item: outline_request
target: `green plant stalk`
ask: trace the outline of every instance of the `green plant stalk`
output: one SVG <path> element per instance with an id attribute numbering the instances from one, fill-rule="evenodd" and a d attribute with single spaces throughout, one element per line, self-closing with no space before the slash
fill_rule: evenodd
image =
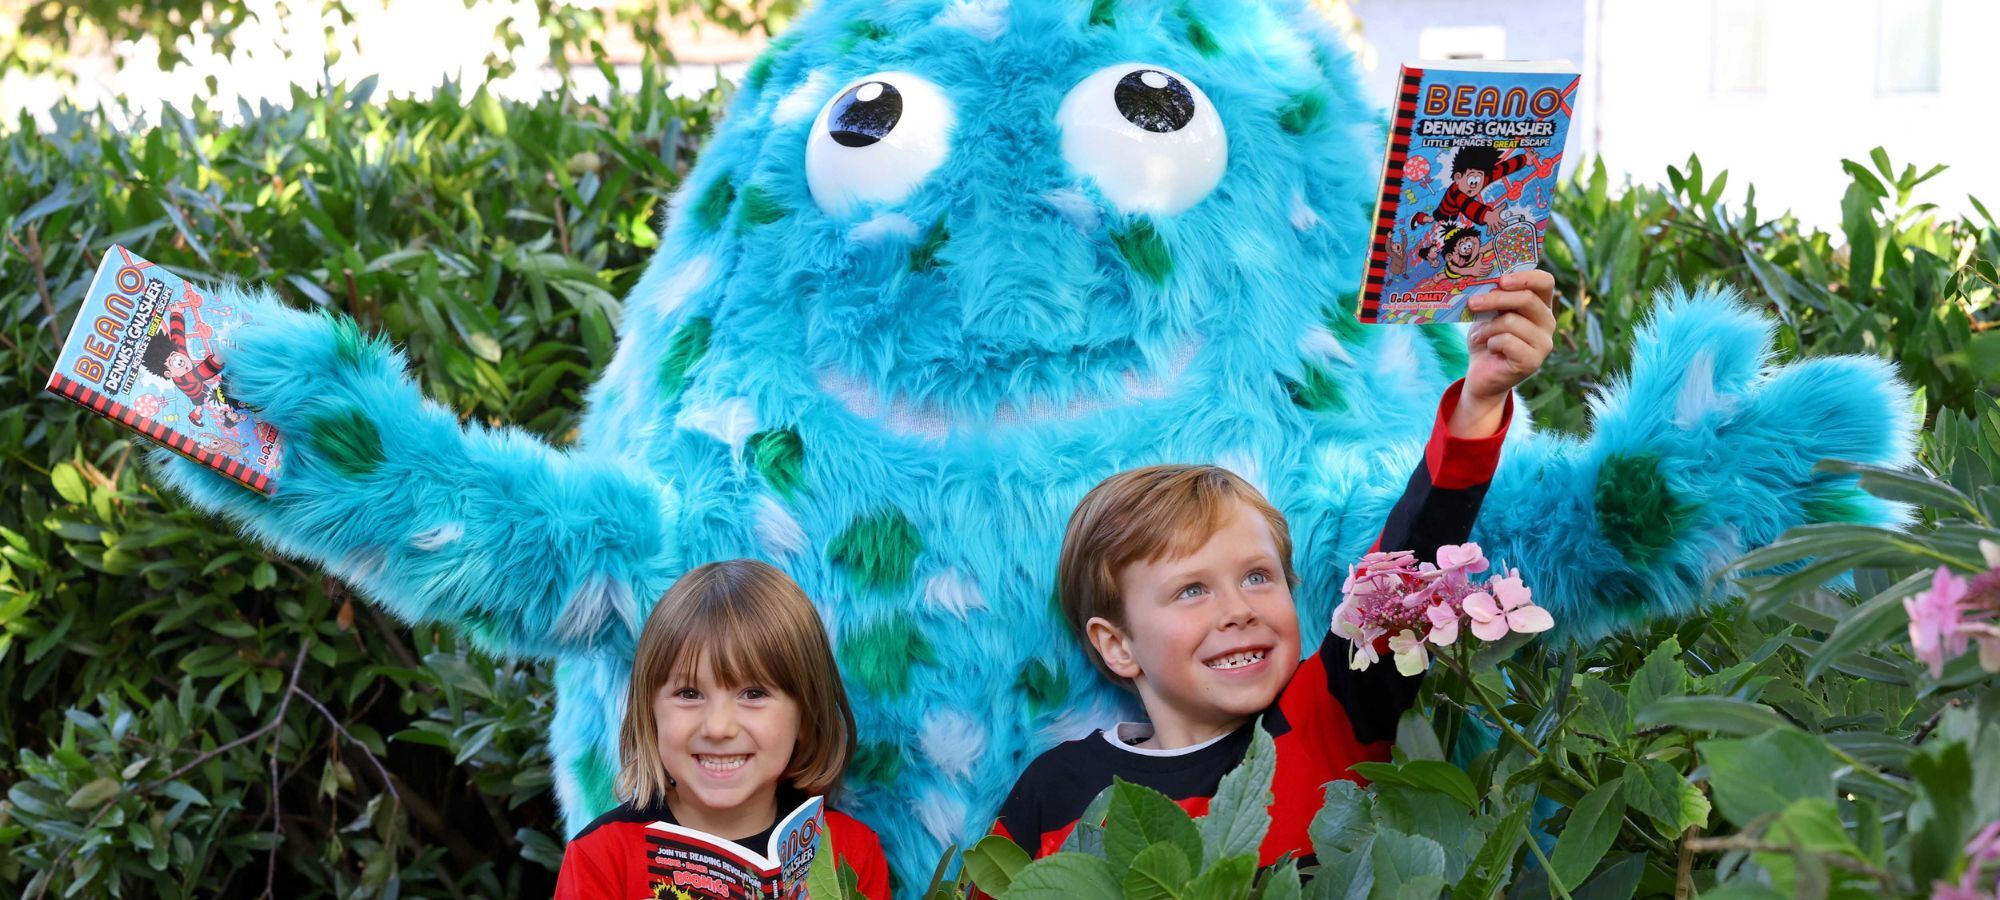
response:
<path id="1" fill-rule="evenodd" d="M 1524 842 L 1542 867 L 1548 878 L 1549 886 L 1554 893 L 1565 900 L 1574 900 L 1555 872 L 1551 863 L 1531 834 Z"/>

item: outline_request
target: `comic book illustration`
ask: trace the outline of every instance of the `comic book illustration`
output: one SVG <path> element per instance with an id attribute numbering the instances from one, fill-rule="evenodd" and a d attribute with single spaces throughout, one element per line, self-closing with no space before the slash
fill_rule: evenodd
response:
<path id="1" fill-rule="evenodd" d="M 1454 61 L 1405 63 L 1399 82 L 1368 264 L 1356 316 L 1361 322 L 1422 324 L 1467 321 L 1485 316 L 1467 315 L 1467 300 L 1496 286 L 1503 274 L 1537 267 L 1557 172 L 1562 159 L 1579 77 L 1565 62 Z"/>
<path id="2" fill-rule="evenodd" d="M 47 389 L 259 492 L 273 493 L 282 462 L 282 441 L 275 429 L 230 397 L 224 385 L 230 332 L 250 319 L 248 311 L 219 303 L 179 277 L 115 245 L 105 255 L 59 355 Z"/>
<path id="3" fill-rule="evenodd" d="M 679 900 L 799 900 L 806 897 L 806 877 L 825 826 L 823 800 L 812 796 L 789 814 L 773 831 L 769 846 L 760 851 L 693 829 L 666 822 L 654 822 L 646 827 L 648 883 L 652 897 Z"/>

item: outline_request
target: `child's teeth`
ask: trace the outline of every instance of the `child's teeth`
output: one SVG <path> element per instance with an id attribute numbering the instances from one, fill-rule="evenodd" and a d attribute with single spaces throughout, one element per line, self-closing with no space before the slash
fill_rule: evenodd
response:
<path id="1" fill-rule="evenodd" d="M 1264 651 L 1246 651 L 1233 654 L 1210 662 L 1209 667 L 1219 669 L 1231 669 L 1246 666 L 1262 660 L 1265 655 Z"/>
<path id="2" fill-rule="evenodd" d="M 748 760 L 748 755 L 736 755 L 732 756 L 704 756 L 699 758 L 700 764 L 705 768 L 721 771 L 732 770 L 744 764 Z"/>

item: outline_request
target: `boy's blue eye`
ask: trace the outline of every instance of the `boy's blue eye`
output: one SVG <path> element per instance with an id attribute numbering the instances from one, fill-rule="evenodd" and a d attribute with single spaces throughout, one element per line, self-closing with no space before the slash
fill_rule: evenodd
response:
<path id="1" fill-rule="evenodd" d="M 1199 596 L 1205 592 L 1205 587 L 1200 584 L 1192 584 L 1185 587 L 1176 595 L 1176 599 L 1189 599 Z"/>
<path id="2" fill-rule="evenodd" d="M 1246 582 L 1255 585 L 1261 585 L 1269 583 L 1271 577 L 1265 572 L 1260 570 L 1250 573 L 1246 578 Z"/>

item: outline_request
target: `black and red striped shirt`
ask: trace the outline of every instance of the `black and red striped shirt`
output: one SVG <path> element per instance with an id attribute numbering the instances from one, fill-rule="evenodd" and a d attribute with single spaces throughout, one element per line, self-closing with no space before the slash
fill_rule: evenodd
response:
<path id="1" fill-rule="evenodd" d="M 1348 667 L 1349 643 L 1330 632 L 1318 652 L 1304 661 L 1261 718 L 1276 746 L 1271 825 L 1260 849 L 1260 865 L 1271 865 L 1287 853 L 1310 857 L 1309 825 L 1323 803 L 1323 784 L 1340 778 L 1366 783 L 1348 769 L 1359 761 L 1387 761 L 1399 717 L 1415 702 L 1422 676 L 1402 677 L 1387 659 L 1358 672 Z M 1130 746 L 1151 736 L 1150 725 L 1125 723 L 1115 732 L 1099 731 L 1051 749 L 1029 764 L 1006 799 L 993 829 L 1037 858 L 1057 852 L 1091 801 L 1117 777 L 1161 792 L 1195 816 L 1204 815 L 1222 777 L 1240 763 L 1252 740 L 1251 723 L 1206 743 L 1176 750 L 1153 750 Z M 1452 437 L 1447 425 L 1462 388 L 1463 381 L 1446 390 L 1425 453 L 1376 541 L 1377 548 L 1413 550 L 1421 559 L 1433 559 L 1439 546 L 1466 542 L 1488 487 L 1512 413 L 1511 397 L 1499 429 L 1489 437 L 1469 440 Z"/>
<path id="2" fill-rule="evenodd" d="M 1475 225 L 1482 223 L 1494 207 L 1479 198 L 1460 189 L 1454 182 L 1446 191 L 1435 210 L 1428 216 L 1420 213 L 1414 221 L 1421 225 L 1429 221 L 1431 216 L 1448 227 L 1460 219 Z M 1481 187 L 1489 186 L 1520 170 L 1528 164 L 1528 156 L 1524 152 L 1499 161 L 1487 173 Z"/>
<path id="3" fill-rule="evenodd" d="M 185 356 L 189 358 L 192 368 L 186 372 L 169 376 L 175 384 L 198 408 L 206 402 L 207 383 L 219 377 L 223 371 L 221 363 L 212 355 L 195 364 L 188 350 L 183 316 L 177 311 L 169 314 L 165 330 L 165 337 Z"/>

